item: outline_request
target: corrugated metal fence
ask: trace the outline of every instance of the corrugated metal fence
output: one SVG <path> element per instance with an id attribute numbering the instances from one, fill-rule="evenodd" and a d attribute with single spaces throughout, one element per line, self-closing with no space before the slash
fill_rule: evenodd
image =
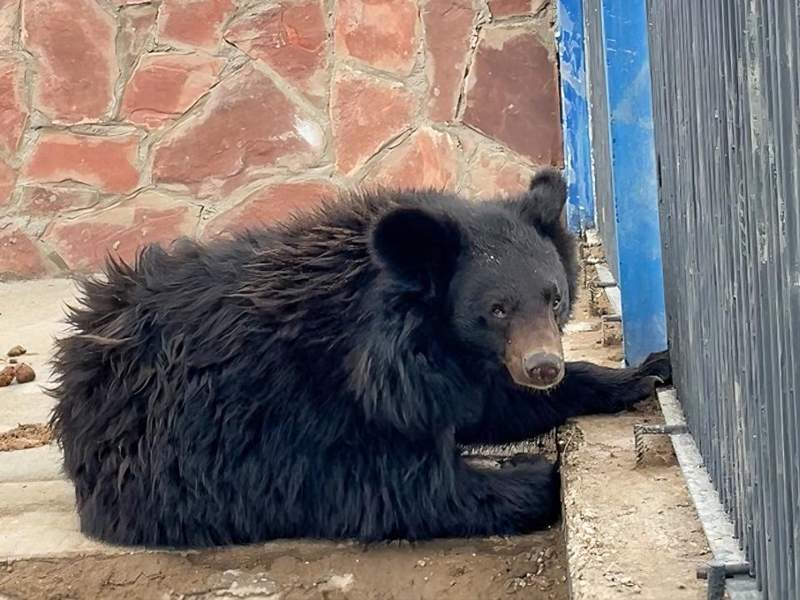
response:
<path id="1" fill-rule="evenodd" d="M 650 0 L 648 10 L 653 100 L 668 327 L 678 393 L 692 431 L 726 508 L 730 511 L 747 554 L 766 597 L 777 600 L 800 598 L 800 249 L 800 4 L 799 0 Z"/>

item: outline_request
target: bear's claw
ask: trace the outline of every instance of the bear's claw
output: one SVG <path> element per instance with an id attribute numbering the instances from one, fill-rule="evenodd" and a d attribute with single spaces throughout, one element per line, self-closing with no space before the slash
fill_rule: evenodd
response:
<path id="1" fill-rule="evenodd" d="M 665 385 L 670 384 L 672 381 L 671 362 L 670 361 L 669 350 L 662 351 L 650 354 L 642 363 L 639 367 L 640 375 L 647 377 L 654 377 L 658 383 Z"/>

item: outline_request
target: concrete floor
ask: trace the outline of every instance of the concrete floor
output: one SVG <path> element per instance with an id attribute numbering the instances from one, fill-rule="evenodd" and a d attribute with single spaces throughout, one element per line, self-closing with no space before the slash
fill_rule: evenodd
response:
<path id="1" fill-rule="evenodd" d="M 38 376 L 34 383 L 23 385 L 13 385 L 0 390 L 0 431 L 5 431 L 14 427 L 19 423 L 30 423 L 41 422 L 51 409 L 51 400 L 42 393 L 41 384 L 51 378 L 48 362 L 52 349 L 54 337 L 66 330 L 63 324 L 65 300 L 73 298 L 75 289 L 73 281 L 64 279 L 23 282 L 0 283 L 0 356 L 4 357 L 7 350 L 16 345 L 23 345 L 28 351 L 20 360 L 30 364 Z"/>
<path id="2" fill-rule="evenodd" d="M 0 454 L 0 557 L 10 559 L 57 555 L 70 552 L 98 551 L 100 545 L 87 539 L 77 531 L 77 517 L 74 510 L 74 495 L 71 484 L 63 479 L 60 466 L 61 456 L 55 444 Z M 4 357 L 7 350 L 16 345 L 22 345 L 28 352 L 18 360 L 32 365 L 37 375 L 35 381 L 25 384 L 16 384 L 0 389 L 0 432 L 10 430 L 22 423 L 40 423 L 48 421 L 53 400 L 44 393 L 43 387 L 50 379 L 49 358 L 52 351 L 54 337 L 65 331 L 63 323 L 65 300 L 73 297 L 75 287 L 71 280 L 43 280 L 0 284 L 0 351 Z"/>

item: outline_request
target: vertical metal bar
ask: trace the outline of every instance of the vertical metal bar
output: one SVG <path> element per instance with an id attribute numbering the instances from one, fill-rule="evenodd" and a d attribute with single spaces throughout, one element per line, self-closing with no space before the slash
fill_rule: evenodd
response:
<path id="1" fill-rule="evenodd" d="M 717 191 L 722 201 L 721 209 L 723 217 L 720 229 L 724 257 L 721 261 L 721 275 L 726 296 L 724 307 L 719 313 L 717 331 L 723 331 L 728 318 L 735 323 L 741 321 L 736 289 L 738 284 L 737 253 L 737 228 L 729 225 L 736 222 L 736 192 L 731 179 L 731 165 L 735 158 L 735 140 L 733 95 L 728 92 L 736 84 L 735 55 L 725 49 L 729 39 L 733 44 L 730 11 L 724 3 L 714 3 L 714 12 L 708 18 L 713 20 L 718 26 L 713 46 L 714 54 L 714 64 L 720 65 L 721 85 L 712 86 L 716 93 L 717 122 L 720 130 L 717 151 L 722 157 L 716 180 Z M 746 462 L 743 439 L 745 428 L 738 372 L 739 338 L 735 336 L 716 336 L 723 339 L 726 347 L 722 364 L 724 371 L 722 377 L 725 387 L 721 400 L 727 408 L 725 418 L 730 424 L 727 433 L 730 448 L 729 453 L 731 463 L 742 465 Z M 742 527 L 748 521 L 745 516 L 746 468 L 738 468 L 732 475 L 732 509 L 735 513 L 736 534 L 747 543 L 746 531 Z"/>
<path id="2" fill-rule="evenodd" d="M 800 396 L 800 370 L 796 367 L 800 362 L 800 201 L 800 133 L 797 128 L 800 121 L 800 79 L 797 75 L 800 64 L 800 7 L 796 2 L 781 3 L 780 20 L 784 28 L 783 36 L 784 48 L 782 53 L 785 58 L 781 122 L 782 141 L 780 145 L 784 153 L 784 163 L 780 171 L 785 175 L 784 192 L 786 199 L 786 271 L 784 275 L 784 284 L 787 288 L 788 306 L 791 313 L 789 339 L 782 365 L 785 370 L 787 391 L 784 401 L 787 408 L 786 427 L 790 441 L 790 454 L 791 485 L 789 489 L 790 512 L 793 516 L 790 540 L 794 550 L 793 583 L 795 591 L 800 587 L 800 459 L 800 438 L 797 433 L 800 429 Z"/>
<path id="3" fill-rule="evenodd" d="M 617 279 L 622 296 L 623 336 L 626 361 L 630 364 L 638 363 L 651 352 L 666 348 L 666 336 L 660 238 L 657 205 L 657 188 L 652 117 L 652 105 L 645 0 L 602 0 L 602 16 L 609 117 L 609 130 L 614 213 L 619 270 Z"/>
<path id="4" fill-rule="evenodd" d="M 763 86 L 762 109 L 766 114 L 766 140 L 770 151 L 763 157 L 762 168 L 765 193 L 760 194 L 760 201 L 765 235 L 762 265 L 765 290 L 773 301 L 764 304 L 764 352 L 762 357 L 767 398 L 768 450 L 771 457 L 770 483 L 771 543 L 773 558 L 768 558 L 767 571 L 768 587 L 777 590 L 786 590 L 788 583 L 787 570 L 780 565 L 779 553 L 793 555 L 787 539 L 785 524 L 791 517 L 787 514 L 785 496 L 787 459 L 781 418 L 782 406 L 783 371 L 779 368 L 781 351 L 781 334 L 786 328 L 783 295 L 779 274 L 782 269 L 782 254 L 779 247 L 781 202 L 781 196 L 777 194 L 778 178 L 777 168 L 778 152 L 775 147 L 776 133 L 773 117 L 776 112 L 774 94 L 780 93 L 776 78 L 779 60 L 775 50 L 776 36 L 773 8 L 769 0 L 760 0 L 757 10 L 761 14 L 758 34 L 761 41 L 758 52 Z"/>
<path id="5" fill-rule="evenodd" d="M 764 257 L 765 228 L 760 196 L 764 191 L 762 153 L 766 151 L 764 123 L 764 114 L 762 110 L 762 85 L 759 58 L 758 26 L 760 17 L 755 0 L 748 0 L 744 13 L 744 60 L 746 67 L 744 75 L 744 93 L 748 118 L 743 124 L 747 132 L 745 175 L 747 210 L 745 215 L 750 229 L 749 251 L 750 261 L 748 295 L 751 305 L 750 316 L 752 348 L 762 351 L 765 338 L 763 308 L 760 298 L 765 294 L 763 268 L 760 264 Z M 761 357 L 750 351 L 750 370 L 752 374 L 752 387 L 751 392 L 754 403 L 754 424 L 753 431 L 756 442 L 756 512 L 753 516 L 756 526 L 759 557 L 755 565 L 757 574 L 762 581 L 767 579 L 768 562 L 772 554 L 771 496 L 772 462 L 769 446 L 767 382 Z"/>
<path id="6" fill-rule="evenodd" d="M 740 238 L 737 224 L 738 198 L 737 186 L 730 173 L 735 172 L 734 166 L 738 152 L 737 95 L 731 92 L 737 84 L 735 42 L 734 18 L 729 7 L 722 3 L 717 5 L 717 17 L 721 24 L 721 34 L 717 44 L 717 54 L 722 65 L 723 83 L 719 88 L 721 109 L 720 118 L 723 127 L 722 150 L 725 154 L 725 160 L 720 171 L 720 187 L 727 204 L 725 222 L 727 259 L 726 264 L 728 275 L 726 279 L 729 296 L 729 309 L 727 313 L 735 329 L 740 329 L 742 321 L 741 296 L 739 292 L 741 271 L 738 265 L 742 255 L 738 252 Z M 728 374 L 730 378 L 729 399 L 730 407 L 736 426 L 734 430 L 734 461 L 743 467 L 737 469 L 737 477 L 736 530 L 750 559 L 748 528 L 750 521 L 746 516 L 750 513 L 750 500 L 747 492 L 750 480 L 747 438 L 748 429 L 744 414 L 745 409 L 741 392 L 742 384 L 739 367 L 742 335 L 738 332 L 727 337 L 730 349 Z"/>
<path id="7" fill-rule="evenodd" d="M 730 92 L 733 99 L 734 109 L 730 125 L 736 151 L 728 176 L 731 180 L 736 211 L 733 219 L 729 225 L 736 233 L 736 243 L 737 263 L 734 270 L 735 288 L 739 308 L 733 334 L 738 350 L 738 380 L 737 399 L 741 400 L 746 458 L 741 465 L 748 474 L 747 508 L 748 556 L 757 565 L 763 552 L 763 539 L 759 514 L 760 495 L 759 491 L 760 455 L 758 448 L 757 414 L 752 357 L 752 285 L 751 246 L 752 232 L 749 222 L 749 201 L 747 195 L 747 160 L 750 154 L 749 137 L 749 115 L 746 78 L 745 4 L 736 0 L 731 6 L 732 22 L 727 50 L 734 55 L 734 83 Z"/>
<path id="8" fill-rule="evenodd" d="M 723 600 L 725 593 L 725 583 L 726 575 L 724 566 L 716 564 L 710 565 L 707 577 L 707 600 Z"/>
<path id="9" fill-rule="evenodd" d="M 568 186 L 567 222 L 572 231 L 582 231 L 595 225 L 594 193 L 591 169 L 591 157 L 584 42 L 584 27 L 583 0 L 559 0 L 557 18 L 563 134 L 564 138 L 565 174 Z"/>

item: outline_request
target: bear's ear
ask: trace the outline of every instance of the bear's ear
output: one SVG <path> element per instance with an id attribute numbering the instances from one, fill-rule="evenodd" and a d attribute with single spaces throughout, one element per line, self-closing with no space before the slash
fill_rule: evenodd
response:
<path id="1" fill-rule="evenodd" d="M 426 284 L 446 281 L 452 275 L 460 250 L 462 239 L 461 230 L 457 223 L 449 217 L 421 208 L 396 208 L 383 215 L 373 227 L 370 238 L 370 248 L 372 255 L 379 265 L 405 281 Z"/>
<path id="2" fill-rule="evenodd" d="M 566 183 L 561 174 L 553 169 L 546 169 L 537 173 L 530 182 L 529 190 L 521 200 L 520 207 L 521 216 L 528 222 L 534 225 L 552 226 L 560 220 L 567 196 L 567 188 Z"/>

